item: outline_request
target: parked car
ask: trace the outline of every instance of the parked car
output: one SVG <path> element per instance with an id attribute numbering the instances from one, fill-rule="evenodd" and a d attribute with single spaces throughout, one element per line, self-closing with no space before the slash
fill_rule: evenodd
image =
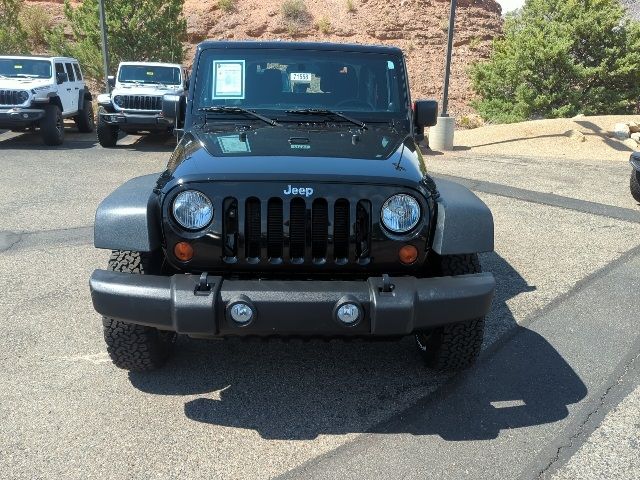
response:
<path id="1" fill-rule="evenodd" d="M 173 120 L 165 118 L 162 114 L 162 99 L 165 94 L 171 94 L 179 101 L 184 95 L 187 78 L 186 71 L 178 64 L 150 62 L 121 62 L 116 77 L 110 77 L 109 80 L 113 87 L 112 92 L 98 95 L 99 111 L 97 134 L 100 145 L 106 148 L 110 148 L 116 145 L 120 132 L 135 134 L 153 132 L 161 132 L 170 134 L 176 125 Z"/>
<path id="2" fill-rule="evenodd" d="M 95 224 L 95 247 L 113 251 L 106 270 L 94 270 L 89 283 L 94 307 L 103 317 L 104 336 L 109 354 L 116 365 L 129 370 L 149 370 L 163 365 L 178 333 L 200 338 L 236 336 L 373 337 L 415 336 L 417 348 L 430 366 L 441 369 L 466 368 L 474 362 L 482 345 L 485 315 L 489 311 L 495 287 L 494 275 L 482 272 L 477 253 L 493 251 L 493 214 L 478 197 L 461 185 L 431 176 L 418 145 L 425 127 L 437 122 L 437 102 L 411 101 L 403 51 L 393 47 L 315 43 L 207 41 L 198 45 L 187 102 L 176 102 L 171 94 L 163 99 L 163 118 L 184 119 L 184 133 L 162 174 L 134 178 L 117 189 L 98 206 Z"/>
<path id="3" fill-rule="evenodd" d="M 631 156 L 630 161 L 632 168 L 631 176 L 630 181 L 630 187 L 631 193 L 633 197 L 636 201 L 640 203 L 640 152 L 634 152 Z"/>
<path id="4" fill-rule="evenodd" d="M 61 145 L 64 139 L 64 119 L 72 118 L 80 132 L 87 133 L 94 131 L 94 116 L 92 104 L 92 96 L 84 80 L 80 66 L 76 59 L 63 57 L 12 56 L 0 56 L 0 128 L 18 131 L 31 130 L 39 130 L 46 145 Z"/>

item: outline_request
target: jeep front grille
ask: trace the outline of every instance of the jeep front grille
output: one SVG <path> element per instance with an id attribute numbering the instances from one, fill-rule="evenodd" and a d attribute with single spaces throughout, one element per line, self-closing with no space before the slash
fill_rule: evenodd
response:
<path id="1" fill-rule="evenodd" d="M 224 244 L 223 255 L 228 261 L 245 259 L 249 264 L 266 260 L 274 264 L 284 263 L 299 264 L 323 264 L 330 261 L 343 265 L 352 262 L 367 263 L 371 249 L 371 203 L 367 200 L 351 201 L 344 199 L 332 201 L 322 198 L 311 201 L 298 197 L 292 199 L 270 198 L 264 203 L 254 196 L 243 201 L 235 198 L 226 198 L 223 202 L 223 216 L 222 223 Z"/>
<path id="2" fill-rule="evenodd" d="M 6 90 L 0 90 L 0 105 L 20 105 L 24 102 L 19 101 L 19 95 L 20 91 Z"/>
<path id="3" fill-rule="evenodd" d="M 121 98 L 120 108 L 127 110 L 141 110 L 162 111 L 162 96 L 134 95 L 119 95 Z"/>

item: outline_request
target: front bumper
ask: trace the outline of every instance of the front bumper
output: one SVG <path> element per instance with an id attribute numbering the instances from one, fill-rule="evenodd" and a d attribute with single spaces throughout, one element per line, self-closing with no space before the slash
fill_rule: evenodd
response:
<path id="1" fill-rule="evenodd" d="M 142 130 L 165 130 L 173 126 L 172 122 L 164 117 L 159 113 L 143 114 L 120 112 L 105 112 L 100 114 L 103 121 L 108 124 L 115 125 L 131 129 L 138 128 Z"/>
<path id="2" fill-rule="evenodd" d="M 12 108 L 10 109 L 0 108 L 0 128 L 8 128 L 27 125 L 40 120 L 45 116 L 45 111 L 42 109 L 26 108 Z"/>
<path id="3" fill-rule="evenodd" d="M 392 291 L 383 291 L 383 277 L 372 277 L 366 280 L 342 281 L 301 280 L 297 281 L 253 280 L 229 280 L 213 276 L 208 277 L 209 291 L 198 291 L 200 275 L 179 274 L 169 277 L 94 270 L 90 280 L 91 295 L 94 307 L 99 314 L 131 323 L 149 326 L 195 336 L 229 336 L 234 335 L 281 336 L 402 336 L 416 331 L 484 316 L 489 311 L 495 288 L 493 274 L 485 273 L 452 277 L 425 278 L 405 277 L 391 278 Z M 347 326 L 338 321 L 335 314 L 339 305 L 346 301 L 358 303 L 365 313 L 355 325 Z M 227 307 L 239 300 L 249 303 L 257 313 L 248 325 L 240 326 L 231 319 Z"/>

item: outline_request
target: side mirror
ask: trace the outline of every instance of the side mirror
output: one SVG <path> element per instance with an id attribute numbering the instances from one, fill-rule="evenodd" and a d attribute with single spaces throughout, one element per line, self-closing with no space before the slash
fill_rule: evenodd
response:
<path id="1" fill-rule="evenodd" d="M 107 78 L 107 82 L 110 88 L 113 89 L 115 86 L 115 76 L 111 75 L 110 74 Z"/>
<path id="2" fill-rule="evenodd" d="M 56 75 L 56 78 L 57 84 L 61 84 L 67 81 L 68 81 L 68 77 L 67 73 L 58 72 Z"/>
<path id="3" fill-rule="evenodd" d="M 168 94 L 163 96 L 162 103 L 162 115 L 167 119 L 173 121 L 176 125 L 180 126 L 185 117 L 186 107 L 186 101 L 184 95 L 178 95 Z"/>
<path id="4" fill-rule="evenodd" d="M 415 102 L 414 103 L 414 121 L 419 130 L 422 131 L 426 127 L 431 127 L 437 124 L 438 112 L 438 102 L 433 100 L 420 100 Z"/>

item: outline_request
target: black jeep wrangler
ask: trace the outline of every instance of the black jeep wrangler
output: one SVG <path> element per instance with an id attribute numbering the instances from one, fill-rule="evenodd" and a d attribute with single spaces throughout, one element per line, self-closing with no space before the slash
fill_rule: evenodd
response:
<path id="1" fill-rule="evenodd" d="M 481 347 L 485 315 L 490 308 L 495 286 L 494 276 L 481 272 L 477 252 L 493 251 L 493 219 L 487 206 L 463 186 L 429 176 L 418 143 L 423 137 L 424 127 L 436 124 L 437 104 L 429 100 L 411 103 L 407 73 L 402 51 L 392 47 L 311 43 L 207 41 L 198 45 L 187 102 L 177 102 L 170 95 L 163 104 L 164 116 L 184 120 L 184 132 L 163 173 L 134 178 L 113 192 L 96 210 L 95 247 L 113 250 L 107 270 L 95 270 L 89 280 L 94 308 L 103 316 L 104 334 L 110 356 L 117 366 L 132 370 L 150 370 L 164 364 L 179 333 L 201 338 L 237 336 L 284 337 L 398 337 L 414 334 L 419 350 L 431 367 L 447 369 L 465 368 L 475 360 Z"/>

